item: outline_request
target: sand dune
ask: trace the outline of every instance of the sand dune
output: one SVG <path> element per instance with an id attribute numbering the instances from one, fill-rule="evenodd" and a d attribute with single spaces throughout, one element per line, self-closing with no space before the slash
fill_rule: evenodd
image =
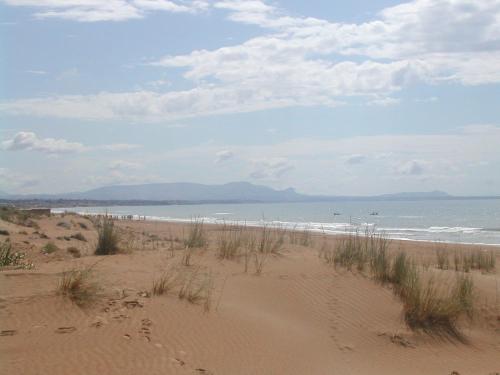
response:
<path id="1" fill-rule="evenodd" d="M 52 239 L 60 250 L 44 256 L 39 250 L 48 241 L 34 234 L 35 230 L 0 221 L 1 228 L 9 229 L 11 241 L 22 249 L 36 266 L 32 270 L 4 269 L 0 272 L 0 373 L 5 374 L 256 374 L 425 374 L 491 374 L 500 371 L 500 323 L 498 273 L 486 274 L 474 271 L 473 275 L 478 294 L 478 311 L 473 323 L 463 322 L 462 329 L 468 340 L 467 344 L 442 340 L 410 331 L 402 320 L 402 305 L 389 288 L 375 283 L 369 276 L 326 265 L 319 259 L 317 247 L 285 244 L 280 256 L 269 256 L 261 276 L 243 272 L 243 261 L 217 260 L 213 247 L 218 227 L 208 227 L 213 245 L 194 254 L 191 266 L 211 271 L 215 282 L 209 312 L 200 305 L 180 300 L 175 293 L 159 296 L 148 295 L 154 279 L 171 265 L 179 264 L 183 253 L 181 244 L 165 238 L 182 237 L 187 227 L 175 224 L 147 222 L 118 222 L 118 227 L 129 239 L 121 245 L 130 253 L 99 257 L 90 254 L 97 235 L 88 220 L 75 216 L 41 218 L 38 230 Z M 92 306 L 80 307 L 55 293 L 61 272 L 75 267 L 95 263 L 94 279 L 100 286 L 99 296 Z M 395 243 L 391 245 L 428 259 L 433 259 L 434 245 L 422 243 Z M 55 238 L 74 232 L 83 232 L 88 242 Z M 64 249 L 70 246 L 80 246 L 83 257 L 75 259 Z M 70 230 L 56 224 L 62 220 L 70 223 Z M 89 230 L 78 229 L 78 222 L 85 222 Z"/>

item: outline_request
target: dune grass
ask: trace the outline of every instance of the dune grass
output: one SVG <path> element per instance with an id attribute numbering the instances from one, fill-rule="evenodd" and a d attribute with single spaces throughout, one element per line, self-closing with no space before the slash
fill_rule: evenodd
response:
<path id="1" fill-rule="evenodd" d="M 109 255 L 118 253 L 119 249 L 118 245 L 119 241 L 119 236 L 117 232 L 114 227 L 114 222 L 112 217 L 107 215 L 103 215 L 97 222 L 98 239 L 95 251 L 95 255 Z"/>
<path id="2" fill-rule="evenodd" d="M 283 228 L 274 228 L 268 225 L 265 225 L 249 232 L 249 236 L 246 242 L 246 247 L 245 252 L 246 256 L 245 265 L 245 271 L 248 271 L 248 264 L 251 258 L 253 258 L 256 276 L 261 274 L 269 256 L 278 256 L 283 248 L 286 232 Z"/>
<path id="3" fill-rule="evenodd" d="M 473 305 L 473 282 L 471 278 L 466 276 L 460 276 L 456 278 L 455 283 L 448 291 L 443 287 L 439 288 L 434 278 L 431 278 L 425 282 L 421 280 L 418 274 L 415 274 L 406 280 L 403 287 L 402 299 L 404 304 L 404 319 L 409 328 L 416 330 L 420 330 L 428 334 L 464 340 L 463 336 L 459 330 L 457 324 L 459 318 L 464 315 L 472 317 Z"/>
<path id="4" fill-rule="evenodd" d="M 289 243 L 293 245 L 298 245 L 302 246 L 307 247 L 313 246 L 313 242 L 312 235 L 310 228 L 307 227 L 301 230 L 297 230 L 296 226 L 293 229 L 288 231 L 288 235 Z"/>
<path id="5" fill-rule="evenodd" d="M 193 304 L 203 304 L 205 311 L 211 310 L 212 300 L 212 294 L 214 286 L 214 279 L 211 272 L 201 272 L 200 266 L 195 268 L 187 270 L 185 269 L 181 279 L 181 286 L 178 292 L 178 299 L 185 300 Z"/>
<path id="6" fill-rule="evenodd" d="M 208 243 L 208 241 L 205 229 L 203 220 L 197 218 L 192 220 L 188 228 L 188 233 L 187 237 L 184 241 L 184 245 L 189 248 L 200 248 L 205 247 Z"/>
<path id="7" fill-rule="evenodd" d="M 461 252 L 455 251 L 453 258 L 454 268 L 457 271 L 469 272 L 472 270 L 479 270 L 483 272 L 493 272 L 496 267 L 496 258 L 494 250 L 487 251 L 480 249 L 476 249 L 469 251 Z"/>
<path id="8" fill-rule="evenodd" d="M 69 299 L 77 305 L 82 307 L 90 304 L 95 301 L 99 288 L 97 284 L 93 279 L 93 269 L 95 264 L 88 266 L 79 268 L 75 268 L 68 271 L 63 272 L 58 284 L 57 293 Z"/>
<path id="9" fill-rule="evenodd" d="M 463 273 L 459 273 L 452 284 L 443 279 L 436 280 L 434 274 L 424 275 L 422 269 L 405 253 L 401 251 L 391 255 L 388 250 L 389 242 L 382 234 L 367 233 L 363 236 L 358 233 L 354 233 L 343 237 L 336 241 L 335 247 L 331 248 L 324 244 L 320 252 L 320 256 L 326 263 L 344 267 L 350 270 L 355 266 L 360 272 L 368 263 L 371 276 L 378 282 L 390 284 L 394 293 L 403 301 L 403 313 L 405 322 L 410 329 L 437 336 L 457 339 L 461 341 L 465 340 L 458 327 L 458 321 L 463 315 L 472 318 L 474 290 L 472 278 Z M 492 255 L 482 253 L 472 255 L 465 255 L 464 261 L 484 269 L 491 269 Z M 436 253 L 438 258 L 438 269 L 449 269 L 448 252 L 444 249 L 439 249 Z"/>
<path id="10" fill-rule="evenodd" d="M 156 296 L 160 296 L 168 293 L 176 287 L 178 286 L 181 281 L 180 274 L 178 269 L 174 267 L 170 267 L 159 277 L 153 281 L 153 286 L 151 291 L 152 295 Z"/>
<path id="11" fill-rule="evenodd" d="M 228 259 L 230 260 L 239 257 L 240 251 L 244 244 L 244 235 L 245 227 L 235 224 L 227 224 L 225 222 L 218 232 L 217 239 L 217 247 L 216 254 L 219 259 Z"/>
<path id="12" fill-rule="evenodd" d="M 42 253 L 47 254 L 51 254 L 59 250 L 59 248 L 51 241 L 50 241 L 45 245 L 44 245 L 42 249 Z"/>

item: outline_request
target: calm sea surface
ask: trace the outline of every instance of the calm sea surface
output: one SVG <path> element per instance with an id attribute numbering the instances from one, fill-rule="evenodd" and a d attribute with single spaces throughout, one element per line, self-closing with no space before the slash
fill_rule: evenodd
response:
<path id="1" fill-rule="evenodd" d="M 146 219 L 170 221 L 189 221 L 195 218 L 203 219 L 205 223 L 242 222 L 254 226 L 266 224 L 278 225 L 289 228 L 302 229 L 306 228 L 313 231 L 323 231 L 330 234 L 339 234 L 359 230 L 364 231 L 367 227 L 386 234 L 389 238 L 400 239 L 419 240 L 483 244 L 500 244 L 500 199 L 486 199 L 484 200 L 450 200 L 386 201 L 368 202 L 356 201 L 334 202 L 246 204 L 212 204 L 190 205 L 148 206 L 78 207 L 54 209 L 53 212 L 68 211 L 91 214 L 106 213 L 117 215 L 132 215 L 136 218 L 146 216 Z"/>

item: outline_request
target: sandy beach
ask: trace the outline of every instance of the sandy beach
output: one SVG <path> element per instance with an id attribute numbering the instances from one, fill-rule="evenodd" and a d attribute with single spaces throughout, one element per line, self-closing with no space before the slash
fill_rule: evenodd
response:
<path id="1" fill-rule="evenodd" d="M 115 230 L 120 237 L 118 255 L 94 256 L 97 237 L 96 225 L 86 217 L 71 215 L 35 218 L 28 226 L 0 220 L 0 228 L 9 234 L 0 236 L 0 241 L 10 240 L 12 250 L 26 254 L 16 265 L 0 268 L 0 374 L 109 374 L 385 374 L 488 375 L 500 372 L 500 279 L 498 269 L 500 248 L 488 247 L 496 259 L 496 268 L 488 272 L 472 269 L 468 273 L 474 282 L 474 311 L 472 319 L 461 318 L 458 324 L 465 341 L 436 336 L 409 329 L 403 318 L 403 303 L 394 293 L 391 285 L 376 282 L 368 271 L 331 266 L 319 256 L 323 248 L 334 248 L 340 237 L 284 233 L 281 247 L 261 260 L 261 273 L 256 272 L 257 262 L 240 254 L 232 259 L 220 259 L 220 246 L 224 233 L 237 230 L 213 225 L 202 228 L 207 243 L 191 250 L 191 258 L 186 266 L 186 240 L 190 234 L 189 224 L 144 221 L 115 221 Z M 390 241 L 389 252 L 404 252 L 440 280 L 453 280 L 457 272 L 451 267 L 442 271 L 436 265 L 436 243 Z M 59 285 L 65 272 L 89 267 L 94 294 L 80 304 L 61 294 Z M 180 298 L 180 290 L 189 286 L 168 282 L 181 274 L 199 287 L 199 293 L 191 297 Z M 165 275 L 173 278 L 164 280 L 167 286 L 161 296 L 153 294 L 153 285 Z M 472 246 L 446 245 L 450 255 L 474 250 Z M 242 231 L 259 233 L 258 227 Z"/>

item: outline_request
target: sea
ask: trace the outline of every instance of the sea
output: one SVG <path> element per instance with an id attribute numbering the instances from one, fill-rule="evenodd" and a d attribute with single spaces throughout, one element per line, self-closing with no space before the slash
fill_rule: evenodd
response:
<path id="1" fill-rule="evenodd" d="M 358 231 L 363 233 L 367 230 L 382 233 L 392 239 L 491 245 L 500 245 L 500 199 L 455 199 L 449 200 L 380 201 L 347 201 L 325 202 L 213 204 L 137 206 L 82 207 L 56 208 L 52 212 L 75 212 L 83 214 L 108 214 L 116 216 L 125 216 L 132 215 L 135 220 L 141 219 L 176 222 L 188 222 L 201 219 L 205 223 L 238 223 L 250 226 L 275 226 L 289 229 L 306 230 L 335 235 Z"/>

